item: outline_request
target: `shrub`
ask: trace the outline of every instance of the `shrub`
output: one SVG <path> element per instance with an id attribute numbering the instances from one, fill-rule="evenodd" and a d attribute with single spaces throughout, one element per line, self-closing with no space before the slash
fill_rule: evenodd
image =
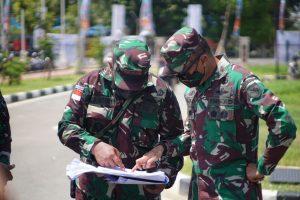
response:
<path id="1" fill-rule="evenodd" d="M 54 54 L 52 50 L 54 44 L 53 43 L 52 39 L 48 37 L 44 37 L 44 38 L 39 40 L 38 45 L 39 43 L 39 48 L 38 50 L 43 52 L 43 57 L 49 57 L 52 61 L 55 57 L 54 56 Z"/>
<path id="2" fill-rule="evenodd" d="M 25 71 L 27 67 L 27 63 L 26 63 L 19 61 L 19 58 L 12 58 L 11 60 L 1 65 L 1 76 L 2 74 L 3 79 L 8 78 L 8 84 L 11 85 L 14 83 L 16 84 L 20 84 L 21 80 L 21 74 Z"/>
<path id="3" fill-rule="evenodd" d="M 87 39 L 87 47 L 86 56 L 92 58 L 94 58 L 100 66 L 103 64 L 103 52 L 105 47 L 101 42 L 99 38 L 98 37 L 96 38 L 91 38 Z"/>

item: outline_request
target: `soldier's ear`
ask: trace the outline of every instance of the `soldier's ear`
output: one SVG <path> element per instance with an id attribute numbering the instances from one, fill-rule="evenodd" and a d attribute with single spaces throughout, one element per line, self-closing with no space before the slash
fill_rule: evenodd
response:
<path id="1" fill-rule="evenodd" d="M 204 54 L 200 56 L 197 67 L 197 71 L 203 73 L 203 68 L 205 68 L 207 64 L 208 58 L 207 54 Z"/>
<path id="2" fill-rule="evenodd" d="M 208 55 L 204 53 L 204 54 L 200 56 L 200 58 L 201 64 L 205 66 L 208 60 Z"/>

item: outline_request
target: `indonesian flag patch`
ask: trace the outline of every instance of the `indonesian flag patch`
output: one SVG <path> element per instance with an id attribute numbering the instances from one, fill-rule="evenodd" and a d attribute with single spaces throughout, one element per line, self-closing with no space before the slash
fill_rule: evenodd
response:
<path id="1" fill-rule="evenodd" d="M 73 91 L 72 95 L 71 96 L 72 99 L 78 101 L 80 101 L 81 97 L 83 93 L 83 87 L 79 85 L 76 85 L 74 90 Z"/>

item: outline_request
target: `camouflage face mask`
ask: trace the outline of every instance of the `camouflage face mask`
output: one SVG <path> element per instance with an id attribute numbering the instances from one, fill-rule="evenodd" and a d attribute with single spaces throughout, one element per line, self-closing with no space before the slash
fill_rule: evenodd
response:
<path id="1" fill-rule="evenodd" d="M 177 74 L 177 78 L 178 76 L 180 82 L 191 88 L 192 87 L 194 87 L 199 86 L 201 82 L 204 77 L 205 73 L 201 73 L 199 72 L 195 69 L 193 73 L 189 75 L 188 72 L 199 60 L 202 55 L 203 55 L 204 51 L 196 51 L 196 57 L 191 61 L 187 60 L 187 61 L 184 65 L 183 70 L 179 73 Z"/>
<path id="2" fill-rule="evenodd" d="M 178 75 L 179 81 L 186 85 L 186 86 L 192 88 L 190 87 L 194 87 L 199 86 L 204 76 L 204 74 L 203 73 L 195 72 L 193 74 L 189 75 L 185 74 L 187 75 L 182 75 L 180 74 Z"/>

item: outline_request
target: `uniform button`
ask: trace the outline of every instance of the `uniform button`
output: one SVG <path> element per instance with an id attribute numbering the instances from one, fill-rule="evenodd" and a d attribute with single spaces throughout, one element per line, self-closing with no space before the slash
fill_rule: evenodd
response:
<path id="1" fill-rule="evenodd" d="M 226 111 L 222 111 L 221 114 L 221 118 L 227 118 L 228 114 L 228 112 Z"/>
<path id="2" fill-rule="evenodd" d="M 217 114 L 217 112 L 215 111 L 211 111 L 210 116 L 211 114 L 211 117 L 215 118 Z"/>

